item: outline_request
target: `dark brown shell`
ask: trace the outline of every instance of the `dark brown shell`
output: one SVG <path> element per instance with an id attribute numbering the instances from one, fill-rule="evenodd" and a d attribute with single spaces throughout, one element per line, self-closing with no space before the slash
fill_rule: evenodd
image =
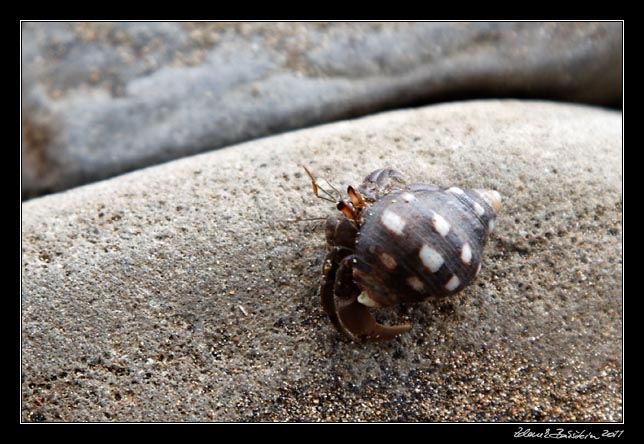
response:
<path id="1" fill-rule="evenodd" d="M 401 191 L 393 191 L 377 200 L 364 212 L 355 247 L 354 279 L 375 305 L 386 306 L 402 302 L 416 302 L 431 298 L 444 297 L 458 292 L 474 279 L 479 269 L 482 253 L 496 216 L 494 208 L 478 191 L 453 188 L 447 190 L 427 185 L 412 185 Z"/>

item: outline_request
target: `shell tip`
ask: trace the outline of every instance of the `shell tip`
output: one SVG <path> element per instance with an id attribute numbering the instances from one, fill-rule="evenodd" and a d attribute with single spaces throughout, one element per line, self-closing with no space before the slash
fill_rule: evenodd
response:
<path id="1" fill-rule="evenodd" d="M 502 196 L 498 191 L 494 190 L 490 190 L 486 189 L 487 190 L 478 190 L 480 195 L 484 198 L 487 203 L 492 207 L 495 213 L 497 213 L 500 211 L 501 207 Z"/>

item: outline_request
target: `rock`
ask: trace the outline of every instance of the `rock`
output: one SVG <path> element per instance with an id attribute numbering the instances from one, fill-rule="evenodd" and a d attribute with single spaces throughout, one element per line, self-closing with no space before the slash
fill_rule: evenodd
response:
<path id="1" fill-rule="evenodd" d="M 622 69 L 622 23 L 147 23 L 56 23 L 32 22 L 22 24 L 23 90 L 23 197 L 31 197 L 91 182 L 143 167 L 270 134 L 387 109 L 457 98 L 488 97 L 531 97 L 620 106 Z"/>
<path id="2" fill-rule="evenodd" d="M 180 160 L 22 203 L 22 419 L 29 421 L 622 421 L 622 230 L 621 113 L 591 107 L 520 101 L 481 101 L 448 104 L 395 112 L 283 134 Z M 371 169 L 392 165 L 415 181 L 430 181 L 439 185 L 497 189 L 504 195 L 503 208 L 476 283 L 449 300 L 378 310 L 375 315 L 383 322 L 409 321 L 414 329 L 392 342 L 359 344 L 343 341 L 320 308 L 318 290 L 325 244 L 321 218 L 333 212 L 332 205 L 314 198 L 301 164 L 339 188 L 360 182 Z"/>

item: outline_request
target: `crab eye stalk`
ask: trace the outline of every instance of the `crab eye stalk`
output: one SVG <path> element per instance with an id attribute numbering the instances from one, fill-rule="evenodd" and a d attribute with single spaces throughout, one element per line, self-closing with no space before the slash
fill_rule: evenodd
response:
<path id="1" fill-rule="evenodd" d="M 352 203 L 355 208 L 362 208 L 366 207 L 366 204 L 362 196 L 359 191 L 355 189 L 352 186 L 348 186 L 347 192 Z"/>
<path id="2" fill-rule="evenodd" d="M 356 220 L 357 218 L 357 213 L 350 205 L 345 202 L 341 200 L 337 203 L 336 208 L 343 213 L 344 216 L 352 220 Z"/>

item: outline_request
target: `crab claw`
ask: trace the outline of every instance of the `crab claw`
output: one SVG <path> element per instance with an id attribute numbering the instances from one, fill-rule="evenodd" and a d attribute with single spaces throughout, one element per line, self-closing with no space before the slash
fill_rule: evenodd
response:
<path id="1" fill-rule="evenodd" d="M 354 339 L 358 339 L 372 341 L 389 340 L 410 330 L 412 325 L 404 324 L 393 326 L 386 326 L 378 323 L 371 314 L 366 306 L 358 302 L 357 297 L 350 300 L 335 298 L 335 307 L 341 330 L 346 335 Z"/>
<path id="2" fill-rule="evenodd" d="M 321 288 L 321 305 L 338 331 L 350 339 L 370 341 L 389 340 L 410 330 L 412 325 L 406 324 L 394 326 L 386 326 L 378 323 L 373 317 L 366 306 L 359 301 L 360 290 L 350 278 L 352 274 L 351 261 L 345 258 L 340 266 L 332 260 L 333 252 L 325 262 L 324 273 Z"/>

